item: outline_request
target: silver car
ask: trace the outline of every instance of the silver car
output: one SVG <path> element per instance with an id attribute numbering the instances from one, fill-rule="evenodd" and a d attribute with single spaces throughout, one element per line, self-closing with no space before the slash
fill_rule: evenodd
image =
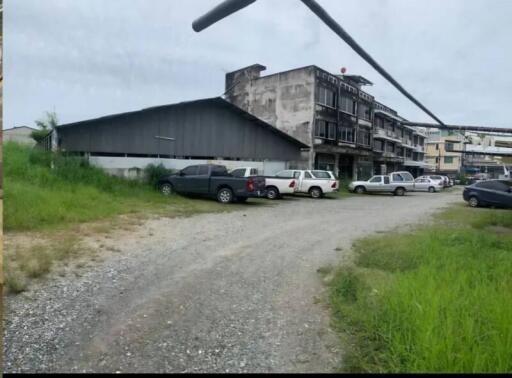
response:
<path id="1" fill-rule="evenodd" d="M 375 192 L 383 192 L 392 193 L 395 195 L 402 196 L 406 193 L 408 184 L 401 182 L 392 182 L 390 176 L 384 175 L 377 175 L 366 181 L 354 181 L 349 184 L 349 190 L 359 194 Z"/>
<path id="2" fill-rule="evenodd" d="M 431 193 L 438 192 L 439 192 L 443 189 L 443 185 L 442 181 L 437 181 L 437 182 L 429 178 L 424 177 L 422 178 L 420 177 L 415 180 L 415 191 L 427 191 Z"/>

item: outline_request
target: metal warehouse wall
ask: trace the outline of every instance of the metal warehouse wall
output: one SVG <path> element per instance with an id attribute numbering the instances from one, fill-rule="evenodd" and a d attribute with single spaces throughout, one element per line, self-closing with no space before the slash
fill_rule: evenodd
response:
<path id="1" fill-rule="evenodd" d="M 105 119 L 92 120 L 57 128 L 62 149 L 69 151 L 79 152 L 162 155 L 194 157 L 212 157 L 284 160 L 300 160 L 300 146 L 262 126 L 255 121 L 244 117 L 241 113 L 216 99 L 149 109 L 138 112 L 109 117 Z M 175 137 L 176 141 L 159 140 L 154 136 Z"/>

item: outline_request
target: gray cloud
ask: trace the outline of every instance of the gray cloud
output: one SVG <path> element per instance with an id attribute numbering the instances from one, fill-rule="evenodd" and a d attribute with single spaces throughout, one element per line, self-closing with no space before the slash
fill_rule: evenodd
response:
<path id="1" fill-rule="evenodd" d="M 192 31 L 191 21 L 216 4 L 218 0 L 5 0 L 4 9 L 4 89 L 4 128 L 22 124 L 30 125 L 47 110 L 55 109 L 63 123 L 151 106 L 219 95 L 224 91 L 224 76 L 226 72 L 255 63 L 266 64 L 269 73 L 312 64 L 337 73 L 342 66 L 348 67 L 350 73 L 363 75 L 376 84 L 367 90 L 408 119 L 427 122 L 431 120 L 401 95 L 326 27 L 297 0 L 260 0 L 250 7 L 199 34 Z M 512 77 L 509 73 L 512 66 L 512 0 L 319 0 L 356 40 L 411 92 L 445 122 L 509 126 L 507 110 L 511 101 Z"/>

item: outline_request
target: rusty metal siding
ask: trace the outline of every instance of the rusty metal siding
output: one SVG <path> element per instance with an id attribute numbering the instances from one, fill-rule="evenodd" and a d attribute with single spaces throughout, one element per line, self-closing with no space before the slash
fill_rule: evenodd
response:
<path id="1" fill-rule="evenodd" d="M 301 146 L 263 126 L 257 121 L 216 101 L 206 102 L 199 102 L 156 108 L 67 125 L 59 127 L 60 146 L 65 150 L 79 152 L 147 155 L 156 154 L 189 157 L 218 157 L 248 159 L 295 160 L 300 157 Z M 156 139 L 155 135 L 176 138 L 175 142 Z"/>

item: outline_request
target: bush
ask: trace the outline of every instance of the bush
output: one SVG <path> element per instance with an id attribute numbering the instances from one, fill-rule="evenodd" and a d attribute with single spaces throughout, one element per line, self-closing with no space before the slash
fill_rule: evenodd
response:
<path id="1" fill-rule="evenodd" d="M 157 165 L 153 164 L 149 164 L 144 170 L 145 175 L 147 183 L 152 187 L 156 189 L 159 179 L 164 176 L 173 173 L 173 170 L 168 169 L 163 166 L 161 163 Z"/>

